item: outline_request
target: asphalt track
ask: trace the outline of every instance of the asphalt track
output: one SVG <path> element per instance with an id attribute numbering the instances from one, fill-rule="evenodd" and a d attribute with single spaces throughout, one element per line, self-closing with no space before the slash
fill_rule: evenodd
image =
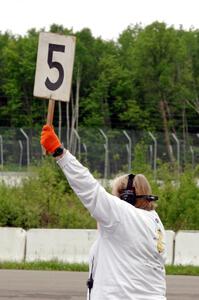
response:
<path id="1" fill-rule="evenodd" d="M 41 300 L 45 299 L 66 300 L 86 300 L 86 289 L 85 284 L 87 277 L 87 273 L 77 272 L 47 271 L 32 271 L 10 270 L 0 270 L 0 300 L 5 299 L 24 299 L 28 300 L 37 299 Z M 199 277 L 187 276 L 167 276 L 167 300 L 199 300 Z"/>

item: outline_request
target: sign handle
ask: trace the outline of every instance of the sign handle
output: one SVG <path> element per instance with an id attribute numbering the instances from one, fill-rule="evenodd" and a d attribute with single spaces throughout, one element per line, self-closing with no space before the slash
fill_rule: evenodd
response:
<path id="1" fill-rule="evenodd" d="M 52 126 L 53 122 L 54 112 L 55 104 L 55 100 L 51 99 L 49 99 L 48 107 L 47 122 L 48 125 Z"/>
<path id="2" fill-rule="evenodd" d="M 48 107 L 47 120 L 47 125 L 48 125 L 52 126 L 53 124 L 54 112 L 55 104 L 55 100 L 51 99 L 49 99 Z M 42 149 L 43 155 L 47 155 L 49 154 L 42 146 Z"/>

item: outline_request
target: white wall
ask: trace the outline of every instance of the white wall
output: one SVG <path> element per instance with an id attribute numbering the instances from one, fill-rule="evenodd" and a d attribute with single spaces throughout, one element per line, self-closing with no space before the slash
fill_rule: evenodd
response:
<path id="1" fill-rule="evenodd" d="M 11 262 L 15 261 L 17 262 L 21 262 L 24 260 L 25 252 L 26 232 L 26 231 L 21 228 L 0 227 L 0 260 L 1 262 L 5 261 L 9 261 Z"/>
<path id="2" fill-rule="evenodd" d="M 166 264 L 170 264 L 169 265 L 173 263 L 174 257 L 173 258 L 174 254 L 173 256 L 174 248 L 174 246 L 175 232 L 171 230 L 166 230 L 166 251 L 167 253 Z"/>
<path id="3" fill-rule="evenodd" d="M 21 186 L 25 178 L 26 179 L 33 175 L 32 174 L 28 172 L 11 172 L 5 171 L 7 172 L 0 172 L 0 182 L 5 184 L 9 186 Z"/>
<path id="4" fill-rule="evenodd" d="M 73 229 L 29 229 L 27 232 L 21 228 L 14 228 L 0 227 L 0 261 L 13 261 L 20 262 L 24 260 L 28 262 L 39 261 L 37 260 L 46 261 L 54 260 L 72 263 L 73 262 L 81 263 L 82 262 L 87 263 L 89 250 L 97 236 L 97 230 Z M 166 230 L 166 241 L 167 259 L 166 264 L 172 264 L 174 260 L 175 265 L 181 264 L 182 265 L 192 265 L 199 266 L 199 231 L 180 231 L 176 234 L 170 230 Z"/>
<path id="5" fill-rule="evenodd" d="M 88 256 L 89 250 L 91 246 L 96 238 L 97 234 L 97 230 L 71 229 L 32 229 L 27 231 L 26 261 L 29 262 L 39 260 L 44 261 L 55 260 L 72 263 L 72 262 L 81 263 L 83 262 L 86 263 L 88 262 Z"/>
<path id="6" fill-rule="evenodd" d="M 174 264 L 177 265 L 192 265 L 199 266 L 199 231 L 180 231 L 176 234 L 175 243 L 175 257 Z"/>

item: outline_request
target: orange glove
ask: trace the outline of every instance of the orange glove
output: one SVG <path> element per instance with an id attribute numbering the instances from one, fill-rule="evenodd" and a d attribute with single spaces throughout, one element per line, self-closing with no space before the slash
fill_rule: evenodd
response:
<path id="1" fill-rule="evenodd" d="M 50 153 L 54 153 L 57 148 L 62 146 L 59 139 L 55 133 L 53 128 L 49 125 L 44 125 L 42 129 L 40 142 L 42 146 L 46 149 L 46 151 Z"/>

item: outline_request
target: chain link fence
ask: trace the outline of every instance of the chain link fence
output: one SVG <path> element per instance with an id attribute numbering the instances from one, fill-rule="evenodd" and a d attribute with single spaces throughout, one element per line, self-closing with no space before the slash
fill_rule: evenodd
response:
<path id="1" fill-rule="evenodd" d="M 114 130 L 106 128 L 80 128 L 71 133 L 71 138 L 72 142 L 70 146 L 70 151 L 85 165 L 94 173 L 99 177 L 104 178 L 111 178 L 120 173 L 128 173 L 133 170 L 136 153 L 135 149 L 139 144 L 143 152 L 144 162 L 150 166 L 155 173 L 160 162 L 170 162 L 169 150 L 172 155 L 180 171 L 190 164 L 193 169 L 199 162 L 199 134 L 186 134 L 186 138 L 179 134 L 170 134 L 170 150 L 166 145 L 163 133 L 158 132 L 154 132 L 127 130 Z M 40 144 L 40 131 L 35 129 L 19 128 L 14 129 L 0 127 L 0 167 L 1 171 L 18 171 L 27 169 L 31 166 L 37 165 L 42 159 L 42 150 Z M 60 139 L 65 147 L 70 144 L 67 140 L 66 128 L 62 128 L 60 135 Z"/>

